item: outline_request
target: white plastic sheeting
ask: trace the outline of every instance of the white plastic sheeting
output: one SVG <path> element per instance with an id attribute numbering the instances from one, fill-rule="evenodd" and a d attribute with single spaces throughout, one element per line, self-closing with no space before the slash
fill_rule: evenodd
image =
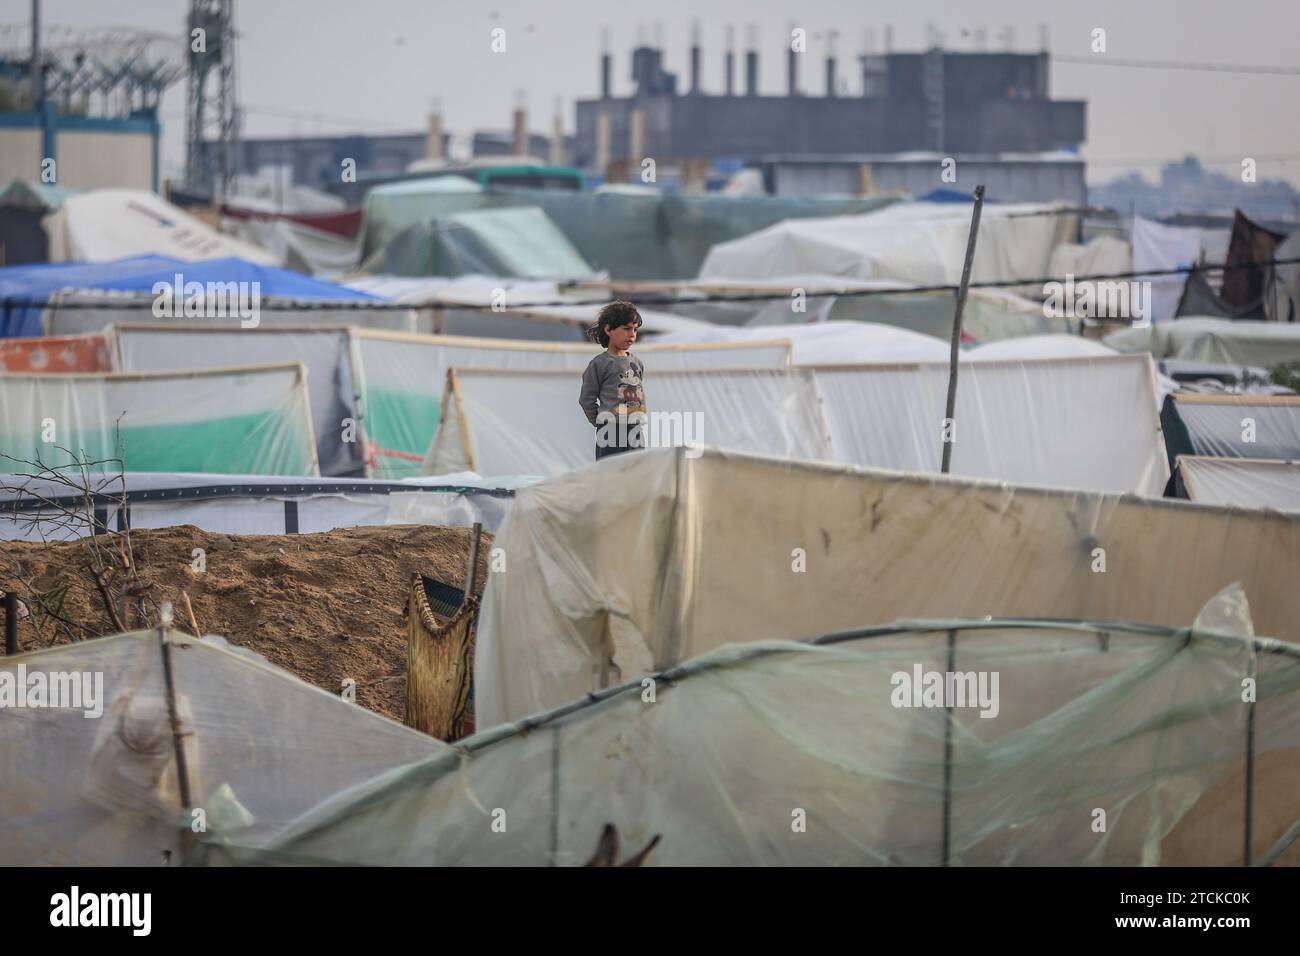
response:
<path id="1" fill-rule="evenodd" d="M 304 365 L 255 365 L 191 371 L 70 375 L 13 375 L 0 377 L 0 452 L 9 471 L 16 462 L 40 462 L 47 467 L 63 466 L 86 457 L 97 471 L 192 472 L 319 476 Z M 110 461 L 122 452 L 124 467 Z"/>
<path id="2" fill-rule="evenodd" d="M 1104 341 L 1107 345 L 1124 352 L 1148 351 L 1156 358 L 1171 358 L 1239 366 L 1256 366 L 1268 368 L 1283 362 L 1300 361 L 1300 325 L 1260 321 L 1239 321 L 1207 317 L 1181 317 L 1176 320 L 1152 327 L 1125 329 L 1107 335 Z"/>
<path id="3" fill-rule="evenodd" d="M 1274 460 L 1207 457 L 1184 455 L 1176 459 L 1183 486 L 1190 500 L 1210 504 L 1300 511 L 1300 462 Z"/>
<path id="4" fill-rule="evenodd" d="M 489 368 L 509 370 L 571 370 L 575 381 L 600 348 L 594 345 L 523 342 L 455 336 L 420 336 L 358 331 L 354 333 L 353 360 L 364 417 L 369 475 L 391 479 L 417 474 L 438 428 L 442 395 L 450 368 Z M 635 350 L 658 368 L 782 368 L 789 363 L 790 343 L 768 334 L 745 342 L 665 347 L 638 344 Z"/>
<path id="5" fill-rule="evenodd" d="M 597 433 L 578 408 L 579 378 L 570 372 L 455 369 L 449 374 L 440 427 L 423 465 L 426 475 L 466 469 L 490 476 L 499 473 L 552 476 L 593 462 Z M 648 443 L 706 444 L 795 458 L 828 460 L 832 457 L 831 441 L 820 405 L 814 373 L 804 369 L 722 369 L 696 372 L 656 370 L 646 387 L 651 417 L 646 433 Z"/>
<path id="6" fill-rule="evenodd" d="M 475 666 L 476 711 L 480 728 L 523 717 L 731 643 L 809 637 L 878 622 L 909 618 L 1063 617 L 1187 626 L 1205 602 L 1235 580 L 1245 589 L 1258 632 L 1293 641 L 1300 636 L 1300 593 L 1294 571 L 1300 564 L 1300 516 L 1099 493 L 1026 488 L 948 477 L 907 475 L 706 450 L 694 459 L 681 448 L 623 454 L 521 491 L 493 545 L 503 551 L 508 572 L 490 574 L 480 619 Z"/>
<path id="7" fill-rule="evenodd" d="M 950 346 L 935 337 L 888 325 L 847 321 L 834 321 L 817 323 L 772 325 L 753 328 L 714 326 L 696 331 L 671 333 L 655 340 L 664 343 L 679 344 L 713 342 L 742 342 L 771 337 L 788 339 L 793 345 L 792 362 L 797 365 L 858 364 L 869 362 L 938 361 L 947 359 Z"/>
<path id="8" fill-rule="evenodd" d="M 1160 495 L 1169 475 L 1156 405 L 1153 366 L 1148 356 L 1116 356 L 1099 358 L 961 363 L 954 417 L 951 474 L 1029 484 Z M 836 460 L 851 464 L 924 472 L 940 471 L 949 370 L 947 364 L 821 368 L 817 372 Z"/>
<path id="9" fill-rule="evenodd" d="M 896 203 L 866 215 L 787 220 L 736 240 L 713 246 L 700 269 L 700 277 L 755 278 L 803 273 L 816 273 L 863 279 L 886 278 L 926 285 L 959 283 L 970 226 L 971 208 L 964 204 Z M 1064 204 L 984 205 L 972 274 L 972 282 L 1011 281 L 1033 282 L 1047 276 L 1052 250 L 1075 233 L 1076 218 Z"/>
<path id="10" fill-rule="evenodd" d="M 1129 243 L 1121 239 L 1104 235 L 1095 237 L 1083 244 L 1063 243 L 1052 252 L 1048 273 L 1059 280 L 1071 275 L 1077 278 L 1130 272 L 1132 268 L 1132 255 Z"/>
<path id="11" fill-rule="evenodd" d="M 234 257 L 265 265 L 282 265 L 281 260 L 256 245 L 223 235 L 207 224 L 149 191 L 118 189 L 97 189 L 71 196 L 43 223 L 50 237 L 50 262 L 108 261 L 134 256 L 156 254 L 186 261 Z"/>
<path id="12" fill-rule="evenodd" d="M 4 806 L 4 826 L 0 828 L 0 865 L 158 866 L 182 862 L 182 825 L 187 833 L 194 818 L 182 802 L 174 740 L 168 718 L 166 680 L 158 632 L 139 632 L 0 658 L 0 673 L 13 682 L 19 673 L 74 674 L 100 680 L 102 716 L 88 720 L 83 709 L 56 707 L 6 707 L 0 726 L 0 800 Z M 447 749 L 441 743 L 305 683 L 246 650 L 231 647 L 221 638 L 199 640 L 171 631 L 171 663 L 191 804 L 202 809 L 207 833 L 248 838 L 269 834 L 328 796 L 381 773 Z"/>
<path id="13" fill-rule="evenodd" d="M 392 524 L 431 524 L 449 527 L 470 527 L 476 522 L 495 534 L 512 502 L 512 492 L 534 480 L 503 477 L 488 481 L 469 472 L 391 482 L 322 478 L 309 480 L 260 475 L 162 474 L 132 472 L 122 476 L 104 475 L 91 480 L 91 490 L 97 494 L 89 512 L 81 500 L 71 501 L 69 488 L 47 479 L 18 475 L 0 475 L 0 540 L 67 540 L 91 533 L 96 524 L 107 527 L 159 528 L 190 524 L 209 532 L 231 534 L 276 534 L 325 532 L 338 528 Z M 67 512 L 48 510 L 51 498 L 77 509 L 80 520 L 70 520 Z M 120 504 L 125 492 L 126 508 Z"/>
<path id="14" fill-rule="evenodd" d="M 981 361 L 988 360 L 1068 358 L 1075 357 L 1100 357 L 1117 355 L 1116 350 L 1098 341 L 1077 335 L 1050 334 L 1011 338 L 976 346 L 963 353 L 962 358 Z"/>
<path id="15" fill-rule="evenodd" d="M 1184 268 L 1194 265 L 1200 256 L 1203 232 L 1198 228 L 1169 226 L 1135 216 L 1131 231 L 1133 270 L 1139 273 Z M 1161 276 L 1136 277 L 1138 281 L 1150 281 L 1151 289 L 1148 318 L 1152 323 L 1173 319 L 1187 279 L 1187 272 Z"/>
<path id="16" fill-rule="evenodd" d="M 320 471 L 323 475 L 354 475 L 363 473 L 365 464 L 354 392 L 347 329 L 320 327 L 249 329 L 213 328 L 200 325 L 124 325 L 113 329 L 121 370 L 136 372 L 221 367 L 244 363 L 303 362 L 306 370 Z"/>

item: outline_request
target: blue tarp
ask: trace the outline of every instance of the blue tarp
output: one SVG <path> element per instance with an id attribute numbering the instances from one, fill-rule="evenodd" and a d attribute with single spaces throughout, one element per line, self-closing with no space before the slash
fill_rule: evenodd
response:
<path id="1" fill-rule="evenodd" d="M 30 265 L 0 268 L 0 301 L 12 299 L 36 300 L 42 303 L 51 295 L 62 290 L 79 289 L 151 292 L 156 281 L 172 283 L 178 271 L 186 282 L 259 282 L 261 296 L 306 300 L 335 300 L 378 299 L 374 295 L 286 270 L 232 258 L 187 262 L 159 256 L 142 256 L 103 263 L 65 263 Z M 4 306 L 0 309 L 0 337 L 29 337 L 42 335 L 41 306 L 19 308 Z"/>

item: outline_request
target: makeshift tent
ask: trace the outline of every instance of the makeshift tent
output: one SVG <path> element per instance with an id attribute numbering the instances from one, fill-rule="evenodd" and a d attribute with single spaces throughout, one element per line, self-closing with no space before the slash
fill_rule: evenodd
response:
<path id="1" fill-rule="evenodd" d="M 850 321 L 830 321 L 764 326 L 756 328 L 708 327 L 704 329 L 669 333 L 655 340 L 668 344 L 715 342 L 743 342 L 771 336 L 787 339 L 793 344 L 792 362 L 797 365 L 861 364 L 871 362 L 942 361 L 948 357 L 950 346 L 931 336 L 888 325 Z"/>
<path id="2" fill-rule="evenodd" d="M 42 321 L 43 306 L 52 294 L 62 289 L 77 288 L 94 288 L 104 281 L 126 280 L 137 275 L 148 275 L 182 265 L 178 260 L 154 256 L 147 256 L 102 263 L 47 264 L 0 268 L 0 300 L 4 301 L 0 315 L 0 337 L 37 337 L 45 331 Z M 9 305 L 14 299 L 25 304 Z"/>
<path id="3" fill-rule="evenodd" d="M 1300 361 L 1300 325 L 1265 322 L 1234 322 L 1217 318 L 1181 317 L 1176 321 L 1155 326 L 1126 329 L 1106 335 L 1105 344 L 1122 352 L 1148 351 L 1156 358 L 1175 358 L 1240 366 L 1247 365 L 1269 368 L 1283 362 Z"/>
<path id="4" fill-rule="evenodd" d="M 1188 276 L 1175 312 L 1175 317 L 1192 316 L 1209 316 L 1237 320 L 1265 320 L 1265 312 L 1262 301 L 1258 299 L 1250 305 L 1239 308 L 1228 305 L 1212 287 L 1202 270 L 1194 268 Z"/>
<path id="5" fill-rule="evenodd" d="M 964 362 L 960 368 L 954 415 L 951 474 L 1029 484 L 1160 495 L 1168 478 L 1154 388 L 1154 369 L 1147 355 L 1026 360 Z M 939 472 L 942 457 L 949 372 L 948 364 L 821 367 L 817 377 L 837 462 L 915 472 Z"/>
<path id="6" fill-rule="evenodd" d="M 1201 252 L 1202 236 L 1199 228 L 1167 226 L 1151 220 L 1135 217 L 1131 229 L 1134 271 L 1140 273 L 1190 268 L 1197 262 Z M 1150 283 L 1147 321 L 1154 323 L 1174 318 L 1187 276 L 1175 273 L 1166 275 L 1136 276 L 1136 280 Z"/>
<path id="7" fill-rule="evenodd" d="M 1223 274 L 1221 296 L 1224 303 L 1234 310 L 1262 309 L 1261 298 L 1268 281 L 1268 273 L 1278 245 L 1287 237 L 1283 234 L 1274 232 L 1250 220 L 1239 209 L 1234 212 L 1232 233 L 1225 265 L 1229 267 Z"/>
<path id="8" fill-rule="evenodd" d="M 0 371 L 8 373 L 30 373 L 107 372 L 113 370 L 112 348 L 106 335 L 100 333 L 74 336 L 53 336 L 30 338 L 0 339 Z"/>
<path id="9" fill-rule="evenodd" d="M 403 276 L 455 276 L 473 274 L 531 279 L 561 279 L 591 276 L 595 271 L 539 208 L 522 208 L 466 211 L 409 227 L 363 264 L 363 271 Z"/>
<path id="10" fill-rule="evenodd" d="M 281 261 L 256 246 L 219 233 L 204 222 L 149 191 L 122 189 L 97 189 L 71 196 L 44 222 L 50 237 L 50 261 L 55 262 L 102 262 L 127 256 L 160 255 L 191 262 L 201 260 L 234 257 L 265 265 L 279 265 Z"/>
<path id="11" fill-rule="evenodd" d="M 321 474 L 329 476 L 364 475 L 366 466 L 365 451 L 355 393 L 347 329 L 311 326 L 249 329 L 170 324 L 115 326 L 112 331 L 121 371 L 142 372 L 222 367 L 245 363 L 302 362 L 306 368 L 312 418 L 316 436 L 316 451 Z"/>
<path id="12" fill-rule="evenodd" d="M 0 455 L 7 470 L 17 463 L 40 461 L 45 467 L 58 467 L 88 459 L 93 471 L 199 472 L 256 475 L 319 475 L 304 368 L 301 363 L 171 372 L 64 375 L 0 375 Z"/>
<path id="13" fill-rule="evenodd" d="M 524 343 L 453 336 L 421 336 L 359 331 L 354 333 L 352 356 L 363 413 L 367 466 L 372 477 L 395 478 L 418 474 L 438 428 L 447 373 L 450 368 L 487 368 L 513 370 L 569 370 L 574 389 L 574 402 L 581 372 L 598 352 L 597 346 Z M 636 351 L 655 369 L 744 367 L 749 368 L 780 368 L 789 364 L 789 342 L 767 338 L 750 342 L 668 347 L 637 344 Z M 577 409 L 565 409 L 570 418 Z"/>
<path id="14" fill-rule="evenodd" d="M 479 626 L 475 673 L 476 711 L 480 728 L 525 717 L 655 669 L 670 667 L 727 643 L 808 637 L 878 621 L 923 617 L 1069 617 L 1184 626 L 1205 601 L 1236 580 L 1243 584 L 1259 631 L 1291 641 L 1300 636 L 1300 593 L 1294 571 L 1300 564 L 1300 515 L 1220 508 L 1124 495 L 1018 487 L 953 477 L 909 475 L 708 450 L 694 459 L 682 447 L 622 454 L 521 491 L 494 542 L 509 571 L 489 575 Z"/>
<path id="15" fill-rule="evenodd" d="M 1182 455 L 1177 460 L 1178 490 L 1193 501 L 1218 505 L 1300 511 L 1300 461 L 1209 457 Z"/>
<path id="16" fill-rule="evenodd" d="M 1102 357 L 1117 355 L 1116 350 L 1103 343 L 1079 335 L 1046 334 L 1016 337 L 972 347 L 961 355 L 964 359 L 985 360 Z"/>
<path id="17" fill-rule="evenodd" d="M 1030 865 L 1238 865 L 1300 862 L 1295 793 L 1300 738 L 1300 648 L 1251 635 L 1243 598 L 1230 592 L 1188 630 L 1074 621 L 957 620 L 904 623 L 825 636 L 814 643 L 770 642 L 717 649 L 644 683 L 638 680 L 459 742 L 455 752 L 438 754 L 339 794 L 269 838 L 237 833 L 207 837 L 197 856 L 209 864 L 580 865 L 591 859 L 607 826 L 621 839 L 617 863 L 652 845 L 643 865 Z M 947 707 L 912 682 L 954 672 Z M 1251 675 L 1262 691 L 1253 705 L 1241 702 L 1242 674 Z M 1106 811 L 1105 831 L 1095 829 L 1098 807 Z"/>
<path id="18" fill-rule="evenodd" d="M 6 823 L 0 830 L 0 865 L 157 866 L 184 862 L 183 834 L 193 839 L 194 808 L 201 809 L 207 834 L 250 838 L 271 833 L 331 794 L 445 749 L 441 743 L 301 681 L 249 651 L 230 646 L 221 638 L 198 639 L 173 631 L 167 634 L 169 666 L 164 660 L 158 632 L 139 632 L 0 658 L 0 690 L 42 675 L 49 686 L 75 678 L 96 697 L 93 707 L 7 706 L 0 724 L 0 764 L 6 768 L 0 787 Z M 168 707 L 173 699 L 182 738 L 174 737 Z M 178 774 L 178 754 L 184 752 L 185 775 Z M 101 709 L 102 717 L 86 719 L 86 710 Z"/>
<path id="19" fill-rule="evenodd" d="M 1267 320 L 1272 322 L 1291 323 L 1300 322 L 1300 229 L 1277 246 L 1275 254 L 1276 264 L 1269 275 L 1262 298 Z"/>
<path id="20" fill-rule="evenodd" d="M 363 262 L 384 248 L 398 235 L 410 227 L 459 212 L 483 208 L 483 189 L 479 184 L 460 176 L 442 176 L 375 186 L 367 191 L 364 201 L 361 252 Z"/>
<path id="21" fill-rule="evenodd" d="M 354 271 L 360 263 L 358 239 L 341 236 L 334 232 L 301 222 L 287 216 L 271 217 L 256 215 L 228 216 L 222 220 L 227 232 L 269 253 L 289 269 L 308 274 L 336 274 Z"/>
<path id="22" fill-rule="evenodd" d="M 1132 269 L 1132 254 L 1129 243 L 1115 237 L 1102 235 L 1094 237 L 1084 244 L 1062 243 L 1053 250 L 1049 263 L 1048 274 L 1061 281 L 1072 275 L 1076 280 L 1085 277 L 1129 273 Z"/>
<path id="23" fill-rule="evenodd" d="M 309 480 L 262 475 L 152 474 L 131 472 L 121 476 L 98 476 L 91 481 L 92 509 L 86 511 L 84 496 L 71 495 L 67 484 L 23 475 L 0 475 L 0 540 L 66 540 L 90 533 L 95 528 L 160 528 L 189 524 L 210 532 L 230 534 L 309 534 L 351 527 L 399 524 L 433 524 L 450 527 L 470 527 L 477 522 L 494 534 L 511 503 L 515 489 L 533 480 L 504 477 L 486 481 L 469 472 L 394 482 L 323 478 Z M 78 520 L 70 520 L 66 511 L 54 511 L 54 504 L 77 509 Z"/>
<path id="24" fill-rule="evenodd" d="M 1160 416 L 1171 470 L 1179 455 L 1200 455 L 1216 457 L 1271 459 L 1300 459 L 1300 395 L 1237 395 L 1175 393 L 1166 397 Z"/>
<path id="25" fill-rule="evenodd" d="M 714 246 L 700 269 L 701 278 L 755 278 L 806 273 L 819 273 L 859 279 L 884 278 L 925 285 L 959 283 L 970 226 L 970 209 L 949 204 L 900 203 L 866 215 L 785 221 L 743 238 Z M 1061 204 L 1017 204 L 984 207 L 972 275 L 972 282 L 1008 281 L 1039 282 L 1047 274 L 1052 250 L 1075 233 L 1076 218 Z"/>
<path id="26" fill-rule="evenodd" d="M 41 221 L 74 192 L 57 186 L 15 179 L 0 194 L 0 267 L 47 262 L 49 258 L 49 240 Z"/>
<path id="27" fill-rule="evenodd" d="M 422 467 L 426 475 L 468 468 L 489 476 L 496 474 L 556 475 L 593 462 L 597 433 L 578 408 L 579 378 L 572 372 L 453 368 L 448 374 L 439 428 Z M 828 460 L 834 457 L 813 371 L 805 369 L 720 369 L 699 371 L 657 370 L 646 389 L 652 414 L 644 436 L 649 444 L 707 444 L 796 458 Z"/>

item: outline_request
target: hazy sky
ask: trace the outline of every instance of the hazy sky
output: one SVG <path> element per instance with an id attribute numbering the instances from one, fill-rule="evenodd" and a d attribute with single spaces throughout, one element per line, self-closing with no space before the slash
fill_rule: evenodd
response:
<path id="1" fill-rule="evenodd" d="M 726 24 L 736 24 L 738 50 L 743 51 L 746 22 L 759 24 L 762 93 L 784 91 L 784 55 L 791 23 L 809 31 L 809 57 L 800 68 L 804 91 L 821 95 L 824 32 L 837 30 L 840 71 L 860 91 L 855 61 L 866 27 L 874 27 L 879 46 L 885 24 L 892 24 L 894 50 L 922 49 L 928 22 L 944 32 L 948 49 L 972 49 L 962 30 L 987 29 L 991 49 L 1004 26 L 1014 26 L 1017 51 L 1038 51 L 1041 22 L 1048 25 L 1052 53 L 1089 55 L 1092 29 L 1106 29 L 1108 58 L 1300 67 L 1300 4 L 1294 0 L 970 0 L 962 3 L 915 0 L 891 5 L 848 0 L 656 0 L 652 3 L 592 2 L 588 0 L 243 0 L 236 5 L 240 91 L 247 135 L 421 131 L 434 96 L 440 98 L 448 131 L 465 138 L 476 129 L 508 129 L 515 99 L 524 90 L 533 131 L 549 133 L 556 97 L 562 98 L 566 129 L 573 130 L 573 100 L 598 93 L 601 28 L 610 28 L 617 95 L 630 92 L 630 50 L 642 29 L 649 40 L 661 29 L 668 65 L 684 87 L 692 19 L 702 21 L 705 91 L 720 91 Z M 1294 118 L 1300 75 L 1277 76 L 1052 63 L 1051 95 L 1088 100 L 1086 156 L 1090 181 L 1108 179 L 1134 165 L 1152 177 L 1160 164 L 1193 152 L 1222 172 L 1236 176 L 1243 155 L 1256 158 L 1260 178 L 1285 178 L 1300 186 L 1300 122 Z M 184 0 L 44 0 L 44 22 L 78 27 L 121 25 L 182 34 L 187 4 Z M 183 162 L 184 82 L 164 97 L 163 173 L 175 172 Z M 5 3 L 5 23 L 25 19 L 30 5 L 26 1 Z M 490 51 L 490 30 L 506 28 L 507 52 Z"/>

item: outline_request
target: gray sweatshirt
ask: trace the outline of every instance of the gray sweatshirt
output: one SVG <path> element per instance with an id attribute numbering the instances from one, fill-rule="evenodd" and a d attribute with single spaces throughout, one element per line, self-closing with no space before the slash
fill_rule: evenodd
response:
<path id="1" fill-rule="evenodd" d="M 621 417 L 636 413 L 646 413 L 646 408 L 642 382 L 644 371 L 642 363 L 630 353 L 625 356 L 616 356 L 604 351 L 594 356 L 584 372 L 579 402 L 590 423 L 598 427 L 597 415 L 601 412 L 610 412 Z"/>

